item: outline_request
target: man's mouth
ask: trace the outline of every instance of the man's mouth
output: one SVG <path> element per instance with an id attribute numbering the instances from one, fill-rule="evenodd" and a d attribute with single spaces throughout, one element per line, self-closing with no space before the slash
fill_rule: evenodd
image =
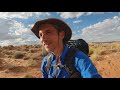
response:
<path id="1" fill-rule="evenodd" d="M 48 46 L 52 43 L 48 42 L 50 43 L 44 43 L 44 46 Z"/>

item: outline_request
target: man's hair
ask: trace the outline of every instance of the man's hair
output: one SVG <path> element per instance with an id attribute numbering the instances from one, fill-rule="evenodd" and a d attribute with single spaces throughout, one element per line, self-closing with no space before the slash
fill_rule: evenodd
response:
<path id="1" fill-rule="evenodd" d="M 57 26 L 58 25 L 53 25 L 53 27 L 58 31 L 58 35 L 60 31 L 61 33 L 63 31 L 62 28 Z M 67 43 L 64 37 L 63 39 L 63 44 L 66 44 Z"/>
<path id="2" fill-rule="evenodd" d="M 58 25 L 50 24 L 51 25 L 57 30 L 58 34 L 60 34 L 58 33 L 63 31 L 62 28 L 57 26 Z M 63 38 L 63 44 L 66 44 L 67 42 L 65 38 Z M 40 27 L 44 25 L 45 24 L 41 24 L 39 27 L 40 30 Z M 49 24 L 49 23 L 48 22 L 48 24 Z"/>

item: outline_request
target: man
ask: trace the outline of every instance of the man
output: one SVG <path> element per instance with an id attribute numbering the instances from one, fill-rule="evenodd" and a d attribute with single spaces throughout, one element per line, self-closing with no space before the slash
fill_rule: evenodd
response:
<path id="1" fill-rule="evenodd" d="M 67 69 L 63 66 L 65 66 L 65 58 L 67 54 L 68 53 L 69 53 L 70 48 L 68 48 L 66 44 L 70 39 L 72 35 L 72 31 L 70 27 L 63 21 L 55 18 L 50 18 L 48 19 L 47 19 L 39 21 L 36 22 L 32 29 L 31 29 L 34 34 L 41 40 L 42 44 L 45 48 L 50 54 L 50 55 L 45 56 L 42 62 L 41 68 L 42 74 L 42 78 L 71 78 L 71 76 Z M 85 55 L 82 51 L 78 51 L 75 55 L 74 62 L 74 66 L 79 74 L 80 74 L 80 77 L 85 78 L 101 78 L 101 77 L 98 73 L 95 67 L 87 55 Z M 47 68 L 48 60 L 50 61 L 51 67 L 50 66 L 48 70 Z M 64 67 L 60 67 L 60 65 L 62 66 Z M 50 60 L 48 59 L 49 57 L 50 59 Z"/>

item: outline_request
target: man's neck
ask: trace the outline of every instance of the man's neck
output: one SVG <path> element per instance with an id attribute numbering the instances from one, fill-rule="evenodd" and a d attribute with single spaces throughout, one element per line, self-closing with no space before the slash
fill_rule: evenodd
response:
<path id="1" fill-rule="evenodd" d="M 60 56 L 63 51 L 64 47 L 63 44 L 62 46 L 57 48 L 55 51 L 56 52 L 53 52 L 55 56 L 56 57 Z"/>

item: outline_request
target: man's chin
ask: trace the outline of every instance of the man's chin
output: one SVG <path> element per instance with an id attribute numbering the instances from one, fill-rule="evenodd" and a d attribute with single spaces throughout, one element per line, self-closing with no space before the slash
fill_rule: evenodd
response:
<path id="1" fill-rule="evenodd" d="M 46 48 L 47 53 L 48 52 L 52 52 L 54 50 L 49 49 L 51 48 Z"/>
<path id="2" fill-rule="evenodd" d="M 46 49 L 47 52 L 51 52 L 51 49 L 47 48 Z"/>

